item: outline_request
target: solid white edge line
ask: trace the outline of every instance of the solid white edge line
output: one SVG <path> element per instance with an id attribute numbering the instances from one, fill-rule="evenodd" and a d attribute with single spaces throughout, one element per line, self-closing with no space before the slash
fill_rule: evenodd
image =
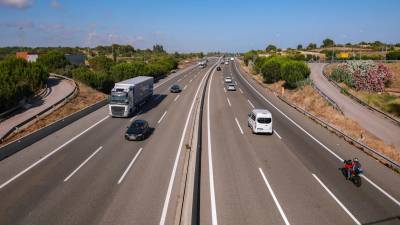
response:
<path id="1" fill-rule="evenodd" d="M 230 107 L 231 105 L 231 103 L 228 97 L 226 98 L 229 105 Z"/>
<path id="2" fill-rule="evenodd" d="M 186 84 L 183 89 L 184 91 L 187 87 L 187 86 Z"/>
<path id="3" fill-rule="evenodd" d="M 283 139 L 282 138 L 276 130 L 273 130 L 276 135 L 277 135 L 279 139 Z"/>
<path id="4" fill-rule="evenodd" d="M 312 174 L 313 176 L 318 182 L 328 193 L 337 203 L 351 218 L 356 224 L 361 225 L 361 224 L 355 217 L 342 203 L 325 185 L 315 174 Z"/>
<path id="5" fill-rule="evenodd" d="M 207 126 L 208 134 L 207 132 L 208 148 L 208 157 L 209 175 L 210 195 L 211 209 L 212 225 L 218 225 L 216 206 L 215 194 L 214 181 L 213 173 L 212 152 L 212 144 L 210 122 L 210 93 L 214 71 L 211 75 L 210 82 L 208 89 L 207 98 Z"/>
<path id="6" fill-rule="evenodd" d="M 163 207 L 162 213 L 159 224 L 164 225 L 165 223 L 166 218 L 171 194 L 174 181 L 177 168 L 179 159 L 181 152 L 186 132 L 193 109 L 195 101 L 198 95 L 200 89 L 204 81 L 204 79 L 208 76 L 204 76 L 199 85 L 196 92 L 194 97 L 190 108 L 188 112 L 188 114 L 183 131 L 182 132 L 181 138 L 178 149 L 176 157 L 174 163 L 167 191 L 166 196 Z M 212 66 L 206 73 L 206 74 L 210 72 L 212 68 Z"/>
<path id="7" fill-rule="evenodd" d="M 235 116 L 235 120 L 239 129 L 240 129 L 241 134 L 243 135 L 244 133 L 241 127 L 237 118 Z"/>
<path id="8" fill-rule="evenodd" d="M 256 108 L 255 107 L 248 98 L 247 100 L 248 102 L 252 108 Z"/>
<path id="9" fill-rule="evenodd" d="M 49 153 L 42 158 L 37 161 L 8 180 L 1 185 L 0 184 L 0 189 L 4 188 L 7 185 L 16 179 L 24 174 L 28 171 L 36 166 L 54 154 L 73 141 L 82 135 L 96 126 L 105 120 L 111 116 L 109 116 L 108 115 L 102 119 L 83 131 L 66 142 Z"/>
<path id="10" fill-rule="evenodd" d="M 104 147 L 102 146 L 101 146 L 96 150 L 85 160 L 71 173 L 64 179 L 64 182 L 68 181 L 78 170 L 82 167 L 96 154 Z"/>
<path id="11" fill-rule="evenodd" d="M 395 203 L 399 206 L 400 206 L 400 202 L 389 194 L 384 190 L 364 175 L 362 173 L 360 176 L 362 177 L 368 182 L 381 192 L 385 195 Z"/>
<path id="12" fill-rule="evenodd" d="M 278 209 L 278 210 L 286 225 L 290 225 L 290 224 L 279 202 L 276 197 L 274 192 L 268 181 L 261 168 L 259 168 L 259 170 L 264 181 L 275 203 Z"/>
<path id="13" fill-rule="evenodd" d="M 133 165 L 136 160 L 140 154 L 142 152 L 143 148 L 140 148 L 138 152 L 136 153 L 134 157 L 129 164 L 127 168 L 126 168 L 124 172 L 118 181 L 117 184 L 120 184 L 123 180 L 127 174 L 130 169 Z"/>
<path id="14" fill-rule="evenodd" d="M 181 96 L 179 95 L 178 95 L 174 98 L 174 102 Z"/>
<path id="15" fill-rule="evenodd" d="M 167 112 L 166 110 L 158 121 L 157 124 L 160 124 L 163 119 L 167 113 Z"/>
<path id="16" fill-rule="evenodd" d="M 241 79 L 245 81 L 260 97 L 268 103 L 274 108 L 291 122 L 297 127 L 311 138 L 326 150 L 334 156 L 340 161 L 343 162 L 344 160 L 334 152 L 318 140 L 298 124 L 285 114 L 268 100 L 257 90 L 243 77 L 241 73 L 237 68 L 236 63 L 235 64 L 235 68 L 239 75 Z M 400 202 L 372 181 L 369 179 L 364 175 L 361 176 L 365 178 L 365 179 L 382 193 L 390 199 L 396 204 L 400 207 Z"/>

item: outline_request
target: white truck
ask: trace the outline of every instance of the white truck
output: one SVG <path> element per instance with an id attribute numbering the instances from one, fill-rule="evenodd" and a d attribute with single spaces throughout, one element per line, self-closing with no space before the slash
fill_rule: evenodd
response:
<path id="1" fill-rule="evenodd" d="M 134 78 L 133 78 L 116 83 L 111 91 L 109 105 L 109 114 L 113 117 L 127 117 L 137 110 L 139 106 L 152 98 L 153 92 L 153 85 L 154 81 L 153 77 L 139 76 Z"/>
<path id="2" fill-rule="evenodd" d="M 205 68 L 207 65 L 207 61 L 205 60 L 203 61 L 201 61 L 198 63 L 200 68 Z"/>

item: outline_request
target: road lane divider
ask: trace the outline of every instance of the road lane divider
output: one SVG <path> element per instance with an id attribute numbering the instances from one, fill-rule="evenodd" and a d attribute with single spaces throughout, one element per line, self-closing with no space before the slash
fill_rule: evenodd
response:
<path id="1" fill-rule="evenodd" d="M 247 99 L 247 100 L 249 104 L 252 108 L 256 108 L 255 107 L 249 99 Z"/>
<path id="2" fill-rule="evenodd" d="M 174 98 L 174 102 L 178 101 L 177 100 L 180 96 L 181 95 L 178 95 Z"/>
<path id="3" fill-rule="evenodd" d="M 140 154 L 142 152 L 143 148 L 140 148 L 137 153 L 136 153 L 134 157 L 131 161 L 128 166 L 125 170 L 124 172 L 118 181 L 117 184 L 120 184 L 124 179 L 130 169 L 133 165 Z"/>
<path id="4" fill-rule="evenodd" d="M 211 213 L 211 217 L 212 225 L 218 225 L 217 213 L 215 195 L 214 179 L 213 172 L 212 151 L 212 146 L 210 118 L 210 93 L 214 72 L 213 72 L 210 79 L 207 96 L 207 136 L 208 144 L 207 142 L 208 154 L 208 163 L 209 169 L 208 167 L 209 175 L 209 183 L 210 193 Z M 225 93 L 226 91 L 224 87 Z"/>
<path id="5" fill-rule="evenodd" d="M 244 134 L 244 133 L 237 118 L 235 116 L 235 120 L 238 127 L 242 135 Z"/>
<path id="6" fill-rule="evenodd" d="M 276 134 L 279 139 L 283 139 L 282 138 L 276 130 L 273 130 L 274 134 Z"/>
<path id="7" fill-rule="evenodd" d="M 168 186 L 165 199 L 163 206 L 160 220 L 159 225 L 164 225 L 166 220 L 171 194 L 174 183 L 177 168 L 183 145 L 188 127 L 189 122 L 192 114 L 195 103 L 199 93 L 201 87 L 205 80 L 207 76 L 204 76 L 201 81 L 196 91 L 189 110 L 187 116 L 185 123 L 184 128 L 182 132 L 177 152 L 173 166 Z M 212 66 L 207 72 L 206 74 L 210 72 L 213 68 Z"/>
<path id="8" fill-rule="evenodd" d="M 166 110 L 158 121 L 157 124 L 160 124 L 163 119 L 167 113 L 167 112 Z"/>
<path id="9" fill-rule="evenodd" d="M 64 179 L 64 182 L 68 181 L 77 171 L 81 168 L 93 157 L 104 147 L 102 146 L 101 146 L 96 150 L 84 161 L 71 173 Z"/>
<path id="10" fill-rule="evenodd" d="M 327 187 L 315 174 L 312 174 L 313 176 L 318 182 L 328 193 L 336 202 L 351 218 L 357 225 L 361 225 L 361 224 L 357 219 L 344 205 Z"/>
<path id="11" fill-rule="evenodd" d="M 183 89 L 184 91 L 187 87 L 187 86 L 186 84 Z"/>
<path id="12" fill-rule="evenodd" d="M 290 225 L 290 224 L 279 202 L 271 186 L 263 172 L 261 168 L 259 168 L 260 173 L 271 195 L 273 199 L 275 204 L 277 207 L 280 214 L 286 225 Z"/>
<path id="13" fill-rule="evenodd" d="M 192 79 L 190 79 L 189 82 L 190 83 L 194 80 Z"/>
<path id="14" fill-rule="evenodd" d="M 229 106 L 231 107 L 231 103 L 228 97 L 226 98 Z"/>
<path id="15" fill-rule="evenodd" d="M 301 126 L 284 113 L 271 102 L 267 99 L 252 85 L 245 79 L 237 67 L 235 62 L 235 68 L 240 78 L 261 98 L 270 105 L 282 115 L 289 121 L 308 136 L 322 147 L 328 152 L 335 157 L 341 162 L 345 161 L 344 160 L 332 150 L 325 145 L 307 131 Z M 395 198 L 375 183 L 364 175 L 360 175 L 369 183 L 391 200 L 397 205 L 400 206 L 400 202 Z"/>
<path id="16" fill-rule="evenodd" d="M 97 122 L 91 126 L 72 138 L 49 153 L 34 163 L 11 178 L 7 180 L 7 181 L 0 185 L 0 189 L 4 188 L 7 185 L 16 179 L 23 175 L 30 170 L 48 158 L 54 154 L 59 151 L 67 145 L 75 140 L 87 132 L 92 129 L 96 126 L 110 117 L 110 116 L 107 115 L 107 116 Z"/>
<path id="17" fill-rule="evenodd" d="M 239 88 L 239 90 L 241 93 L 242 95 L 243 93 L 243 92 L 241 88 Z"/>
<path id="18" fill-rule="evenodd" d="M 227 91 L 225 87 L 224 86 L 224 91 L 226 94 Z"/>

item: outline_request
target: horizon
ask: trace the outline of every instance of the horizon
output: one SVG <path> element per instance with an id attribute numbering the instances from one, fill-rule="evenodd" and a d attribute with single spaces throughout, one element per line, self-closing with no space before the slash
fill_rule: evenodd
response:
<path id="1" fill-rule="evenodd" d="M 400 16 L 396 11 L 400 6 L 400 2 L 392 0 L 380 1 L 351 1 L 337 0 L 335 5 L 328 1 L 315 2 L 308 0 L 299 2 L 291 0 L 270 3 L 262 1 L 254 1 L 250 4 L 237 1 L 225 2 L 221 1 L 185 2 L 179 1 L 165 2 L 152 0 L 144 2 L 98 1 L 94 5 L 89 2 L 50 0 L 46 1 L 24 0 L 0 0 L 0 23 L 1 47 L 23 46 L 30 47 L 94 47 L 100 45 L 110 45 L 114 43 L 124 45 L 128 44 L 138 49 L 150 48 L 155 44 L 161 44 L 169 52 L 243 52 L 253 49 L 264 49 L 269 43 L 281 48 L 295 48 L 299 44 L 306 46 L 310 43 L 321 45 L 323 39 L 330 38 L 340 44 L 378 41 L 391 44 L 400 43 L 400 29 L 396 29 Z"/>

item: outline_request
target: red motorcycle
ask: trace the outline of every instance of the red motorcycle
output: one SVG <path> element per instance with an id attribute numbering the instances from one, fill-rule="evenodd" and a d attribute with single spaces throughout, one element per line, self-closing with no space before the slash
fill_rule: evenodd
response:
<path id="1" fill-rule="evenodd" d="M 363 169 L 362 171 L 361 167 L 354 167 L 354 162 L 351 160 L 345 160 L 344 162 L 344 166 L 341 168 L 338 169 L 342 171 L 342 174 L 356 186 L 359 187 L 362 185 L 362 181 L 360 176 L 359 175 L 363 173 Z"/>

